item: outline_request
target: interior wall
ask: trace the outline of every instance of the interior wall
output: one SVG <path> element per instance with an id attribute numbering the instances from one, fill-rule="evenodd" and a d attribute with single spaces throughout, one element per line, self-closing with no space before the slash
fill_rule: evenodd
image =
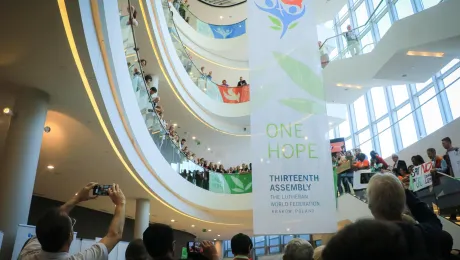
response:
<path id="1" fill-rule="evenodd" d="M 86 208 L 77 205 L 70 213 L 71 217 L 77 220 L 74 229 L 77 233 L 77 238 L 92 239 L 96 237 L 103 237 L 106 233 L 113 216 L 112 214 L 102 212 Z M 35 226 L 39 219 L 43 214 L 45 210 L 54 207 L 58 207 L 62 205 L 62 202 L 49 199 L 37 196 L 33 196 L 27 224 Z M 195 236 L 186 232 L 174 230 L 174 235 L 176 242 L 175 255 L 180 257 L 182 248 L 184 247 L 188 241 L 194 241 Z M 134 219 L 130 219 L 126 218 L 122 240 L 123 241 L 131 241 L 134 236 Z"/>

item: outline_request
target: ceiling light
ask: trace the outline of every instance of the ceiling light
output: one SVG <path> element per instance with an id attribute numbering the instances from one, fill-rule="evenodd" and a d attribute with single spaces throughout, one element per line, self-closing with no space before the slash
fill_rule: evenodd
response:
<path id="1" fill-rule="evenodd" d="M 218 239 L 214 238 L 214 242 L 215 241 Z"/>
<path id="2" fill-rule="evenodd" d="M 223 16 L 218 17 L 221 19 L 223 19 Z"/>
<path id="3" fill-rule="evenodd" d="M 8 107 L 5 107 L 3 110 L 3 114 L 11 116 L 13 115 L 13 111 Z"/>
<path id="4" fill-rule="evenodd" d="M 196 226 L 192 224 L 191 227 L 194 228 Z"/>
<path id="5" fill-rule="evenodd" d="M 261 157 L 260 162 L 263 162 L 263 158 L 262 159 Z"/>
<path id="6" fill-rule="evenodd" d="M 349 84 L 337 83 L 336 86 L 340 87 L 349 88 L 362 89 L 362 86 Z"/>
<path id="7" fill-rule="evenodd" d="M 210 149 L 212 148 L 207 148 L 208 151 L 212 150 Z"/>
<path id="8" fill-rule="evenodd" d="M 334 123 L 330 122 L 329 121 L 329 125 L 332 125 Z"/>
<path id="9" fill-rule="evenodd" d="M 218 160 L 217 164 L 221 164 L 220 160 L 219 162 Z"/>
<path id="10" fill-rule="evenodd" d="M 44 128 L 44 132 L 47 133 L 48 133 L 52 130 L 51 129 L 49 126 L 45 126 Z"/>
<path id="11" fill-rule="evenodd" d="M 176 127 L 177 127 L 177 123 L 173 123 L 173 126 Z"/>
<path id="12" fill-rule="evenodd" d="M 211 232 L 213 230 L 209 229 L 208 228 L 208 232 Z"/>
<path id="13" fill-rule="evenodd" d="M 431 52 L 413 51 L 408 51 L 406 54 L 409 56 L 414 56 L 431 57 L 444 57 L 444 53 L 442 52 Z"/>
<path id="14" fill-rule="evenodd" d="M 308 136 L 305 136 L 304 139 L 307 140 L 308 140 Z"/>
<path id="15" fill-rule="evenodd" d="M 77 193 L 75 193 L 75 196 L 79 194 Z"/>
<path id="16" fill-rule="evenodd" d="M 53 165 L 48 165 L 47 168 L 51 170 L 55 168 Z"/>
<path id="17" fill-rule="evenodd" d="M 194 140 L 197 138 L 194 136 L 191 138 Z"/>
<path id="18" fill-rule="evenodd" d="M 219 237 L 220 237 L 220 234 L 216 235 Z"/>
<path id="19" fill-rule="evenodd" d="M 171 222 L 175 222 L 175 220 L 173 219 L 171 219 Z"/>

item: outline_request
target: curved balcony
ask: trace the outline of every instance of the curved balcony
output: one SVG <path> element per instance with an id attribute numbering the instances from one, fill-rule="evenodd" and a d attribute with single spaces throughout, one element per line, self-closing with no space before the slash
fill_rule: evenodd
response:
<path id="1" fill-rule="evenodd" d="M 247 222 L 250 218 L 251 201 L 252 197 L 250 193 L 242 194 L 225 194 L 226 185 L 220 190 L 221 194 L 211 192 L 193 185 L 179 174 L 179 170 L 187 169 L 202 176 L 201 168 L 187 160 L 178 150 L 174 142 L 167 137 L 165 129 L 161 127 L 163 122 L 150 111 L 154 110 L 144 77 L 143 65 L 138 63 L 141 57 L 136 48 L 137 44 L 131 27 L 126 27 L 130 22 L 129 17 L 120 17 L 118 7 L 108 0 L 92 3 L 86 2 L 82 3 L 82 17 L 88 17 L 87 21 L 83 19 L 84 38 L 88 49 L 95 78 L 90 79 L 93 84 L 97 83 L 99 88 L 92 91 L 101 96 L 103 104 L 99 107 L 105 107 L 101 117 L 107 117 L 110 121 L 110 130 L 117 139 L 119 150 L 116 151 L 128 170 L 127 177 L 133 177 L 136 182 L 153 197 L 169 207 L 192 217 L 211 223 L 229 225 L 239 225 Z M 243 215 L 239 218 L 233 219 L 229 216 L 236 212 Z M 119 6 L 130 6 L 129 1 L 122 1 Z M 195 180 L 194 184 L 201 184 Z"/>
<path id="2" fill-rule="evenodd" d="M 202 20 L 191 11 L 188 6 L 184 4 L 180 4 L 176 2 L 173 2 L 172 5 L 179 14 L 182 19 L 192 27 L 195 31 L 204 36 L 215 39 L 229 39 L 239 37 L 246 34 L 246 19 L 236 23 L 224 25 L 211 24 L 206 22 Z"/>
<path id="3" fill-rule="evenodd" d="M 239 68 L 230 66 L 224 67 L 223 74 L 220 70 L 216 77 L 211 71 L 205 71 L 204 61 L 195 59 L 202 59 L 197 52 L 192 50 L 184 44 L 183 39 L 184 34 L 178 32 L 180 31 L 176 25 L 176 20 L 180 23 L 184 23 L 183 19 L 177 15 L 176 9 L 166 2 L 165 3 L 164 13 L 168 26 L 168 30 L 175 48 L 175 50 L 185 69 L 197 87 L 213 100 L 218 102 L 234 104 L 247 102 L 250 100 L 249 93 L 249 85 L 241 86 L 237 86 L 236 81 L 227 83 L 226 78 L 235 78 L 244 77 L 247 81 L 248 70 L 244 68 L 244 74 Z M 217 42 L 210 41 L 206 43 L 209 46 L 220 46 L 220 48 L 224 48 L 226 40 L 213 40 Z M 215 52 L 235 52 L 235 41 L 227 43 L 228 50 L 220 49 Z M 211 60 L 219 59 L 228 60 L 224 57 L 220 57 L 216 55 Z M 218 78 L 222 81 L 216 81 L 212 78 Z M 217 61 L 213 64 L 220 64 Z M 247 61 L 243 63 L 247 66 Z M 241 64 L 236 65 L 240 66 Z"/>
<path id="4" fill-rule="evenodd" d="M 123 42 L 126 55 L 126 61 L 129 68 L 133 90 L 135 94 L 140 113 L 142 114 L 146 127 L 149 131 L 152 139 L 158 149 L 164 158 L 175 172 L 180 175 L 189 182 L 197 187 L 217 193 L 237 194 L 248 193 L 252 193 L 252 176 L 250 171 L 232 175 L 218 173 L 210 170 L 196 163 L 193 153 L 187 150 L 185 144 L 181 144 L 179 138 L 171 133 L 175 125 L 170 125 L 168 130 L 163 114 L 159 99 L 157 94 L 151 91 L 152 83 L 145 80 L 147 75 L 144 73 L 141 54 L 137 45 L 136 38 L 135 29 L 131 22 L 133 18 L 128 15 L 120 16 L 120 25 L 123 36 Z M 204 81 L 203 84 L 211 84 L 212 80 L 198 79 L 198 82 Z"/>

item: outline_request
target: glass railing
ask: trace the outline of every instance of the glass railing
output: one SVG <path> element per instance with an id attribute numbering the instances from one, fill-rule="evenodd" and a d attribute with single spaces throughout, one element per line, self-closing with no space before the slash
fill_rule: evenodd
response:
<path id="1" fill-rule="evenodd" d="M 169 32 L 177 54 L 184 68 L 192 80 L 199 89 L 204 92 L 207 96 L 216 101 L 226 103 L 242 103 L 250 101 L 249 90 L 249 85 L 241 86 L 238 87 L 225 85 L 224 82 L 220 83 L 213 81 L 212 76 L 212 71 L 206 72 L 204 67 L 196 65 L 196 64 L 192 59 L 191 53 L 183 43 L 173 19 L 173 13 L 170 9 L 171 7 L 167 0 L 163 0 L 163 5 L 165 17 L 168 27 Z"/>
<path id="2" fill-rule="evenodd" d="M 351 37 L 347 40 L 346 34 L 342 33 L 328 38 L 323 41 L 319 47 L 321 55 L 321 59 L 323 68 L 327 65 L 328 62 L 339 59 L 343 59 L 371 52 L 377 42 L 373 42 L 372 32 L 371 27 L 378 26 L 377 23 L 388 10 L 386 0 L 381 0 L 375 7 L 374 11 L 371 14 L 366 22 L 362 25 L 351 30 Z M 343 49 L 339 51 L 338 44 L 342 36 L 343 38 L 342 42 L 343 44 Z M 438 3 L 445 1 L 446 0 L 440 0 Z M 380 38 L 383 36 L 381 33 Z"/>
<path id="3" fill-rule="evenodd" d="M 180 4 L 179 1 L 173 1 L 172 5 L 183 19 L 196 31 L 202 35 L 208 37 L 216 39 L 226 39 L 235 38 L 245 34 L 246 32 L 246 19 L 240 22 L 232 24 L 226 25 L 217 25 L 208 23 L 202 20 L 190 11 L 189 7 L 185 4 Z"/>
<path id="4" fill-rule="evenodd" d="M 136 41 L 136 28 L 133 24 L 137 23 L 137 21 L 133 22 L 132 14 L 120 15 L 120 25 L 123 38 L 126 59 L 132 83 L 132 88 L 135 93 L 137 100 L 137 104 L 154 143 L 165 159 L 177 173 L 194 185 L 218 193 L 228 193 L 235 194 L 248 193 L 252 192 L 252 176 L 249 171 L 239 172 L 236 174 L 222 174 L 211 170 L 196 163 L 194 157 L 196 156 L 180 141 L 179 136 L 175 133 L 173 125 L 168 125 L 163 118 L 163 110 L 157 94 L 152 90 L 153 84 L 151 80 L 151 76 L 146 73 L 142 64 L 142 57 Z M 119 0 L 120 4 L 126 7 L 131 6 L 130 1 L 124 0 Z"/>

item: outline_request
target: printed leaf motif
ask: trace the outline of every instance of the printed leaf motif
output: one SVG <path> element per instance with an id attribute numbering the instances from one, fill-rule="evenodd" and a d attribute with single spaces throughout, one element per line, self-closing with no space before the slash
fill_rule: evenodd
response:
<path id="1" fill-rule="evenodd" d="M 244 185 L 241 181 L 241 180 L 233 176 L 231 176 L 231 178 L 236 186 L 242 189 L 244 189 Z"/>
<path id="2" fill-rule="evenodd" d="M 291 98 L 287 99 L 283 99 L 279 101 L 284 105 L 293 109 L 303 114 L 324 114 L 325 112 L 325 106 L 319 104 L 314 101 L 306 99 L 300 98 Z"/>
<path id="3" fill-rule="evenodd" d="M 281 27 L 273 26 L 269 27 L 275 30 L 281 30 Z"/>
<path id="4" fill-rule="evenodd" d="M 277 61 L 280 66 L 284 71 L 296 85 L 307 92 L 311 95 L 319 99 L 324 100 L 324 95 L 323 84 L 321 78 L 312 71 L 308 66 L 297 60 L 287 55 L 282 54 L 274 51 L 274 55 Z"/>
<path id="5" fill-rule="evenodd" d="M 249 190 L 252 186 L 252 182 L 248 183 L 246 187 L 244 189 L 245 191 Z"/>
<path id="6" fill-rule="evenodd" d="M 241 193 L 245 192 L 244 191 L 244 190 L 237 188 L 235 188 L 231 190 L 234 192 Z"/>
<path id="7" fill-rule="evenodd" d="M 268 16 L 272 23 L 278 27 L 282 28 L 280 27 L 282 27 L 281 21 L 278 19 L 272 16 Z"/>
<path id="8" fill-rule="evenodd" d="M 288 29 L 292 29 L 295 28 L 298 24 L 298 22 L 294 22 L 296 23 L 292 23 L 288 28 Z"/>

